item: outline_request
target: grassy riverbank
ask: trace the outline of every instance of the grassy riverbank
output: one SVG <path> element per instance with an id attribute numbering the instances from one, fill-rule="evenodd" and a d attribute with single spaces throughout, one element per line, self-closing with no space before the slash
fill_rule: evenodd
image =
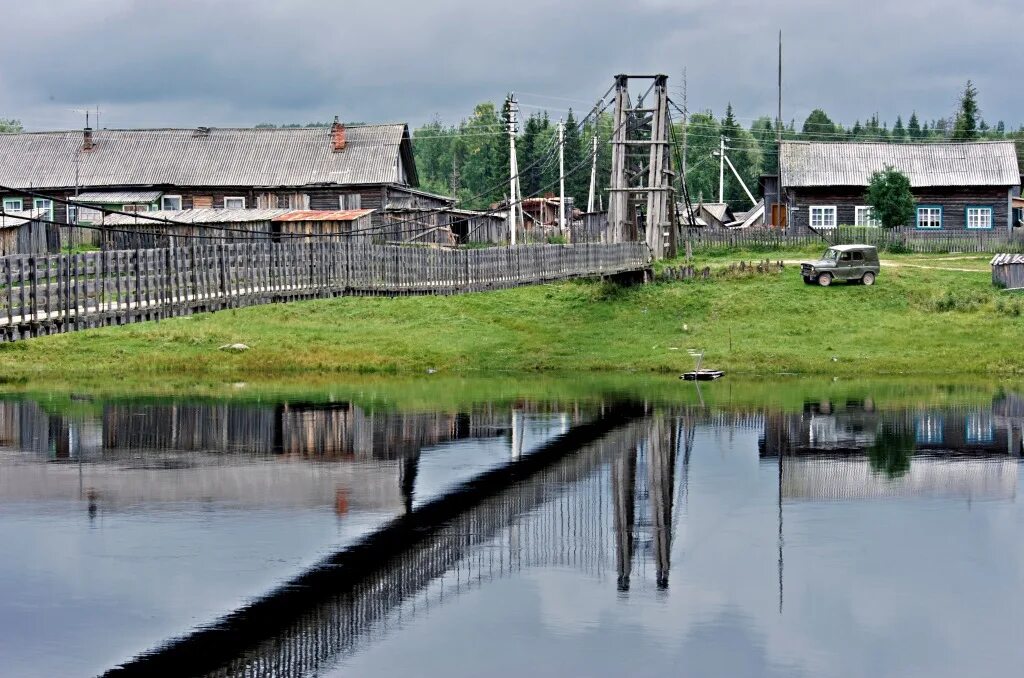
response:
<path id="1" fill-rule="evenodd" d="M 1024 373 L 1020 341 L 1024 333 L 1024 298 L 992 289 L 987 268 L 978 257 L 963 259 L 937 256 L 891 256 L 875 287 L 837 285 L 827 289 L 803 285 L 793 265 L 780 274 L 718 275 L 707 281 L 665 283 L 625 288 L 601 282 L 572 282 L 457 297 L 349 298 L 251 308 L 0 345 L 0 371 L 8 379 L 80 379 L 169 374 L 228 380 L 347 372 L 422 373 L 434 369 L 443 374 L 518 371 L 626 371 L 676 373 L 693 367 L 686 348 L 706 348 L 705 364 L 735 373 L 870 376 L 878 374 L 986 374 L 1010 376 Z M 248 344 L 252 350 L 236 354 L 216 350 L 221 345 L 236 342 Z M 721 267 L 729 254 L 697 262 Z M 776 260 L 795 258 L 788 252 L 759 254 Z"/>

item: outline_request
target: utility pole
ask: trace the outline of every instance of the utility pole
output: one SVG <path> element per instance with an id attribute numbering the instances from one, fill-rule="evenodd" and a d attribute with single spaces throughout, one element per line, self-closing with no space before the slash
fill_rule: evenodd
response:
<path id="1" fill-rule="evenodd" d="M 559 151 L 559 188 L 560 192 L 559 211 L 559 226 L 560 232 L 563 236 L 566 231 L 565 200 L 565 178 L 564 155 L 565 133 L 565 123 L 560 119 L 557 127 Z"/>
<path id="2" fill-rule="evenodd" d="M 719 203 L 724 203 L 724 178 L 725 156 L 725 146 L 726 138 L 723 134 L 720 138 L 720 149 L 719 153 L 720 161 L 719 186 Z"/>
<path id="3" fill-rule="evenodd" d="M 773 224 L 778 227 L 784 226 L 785 217 L 783 215 L 783 210 L 781 197 L 782 167 L 782 159 L 781 154 L 782 142 L 782 32 L 780 28 L 779 34 L 778 57 L 778 114 L 777 121 L 777 178 L 776 183 L 777 187 L 776 200 L 779 224 Z"/>
<path id="4" fill-rule="evenodd" d="M 516 119 L 517 105 L 514 92 L 507 97 L 506 105 L 508 112 L 508 129 L 510 149 L 510 193 L 509 208 L 510 246 L 516 246 L 518 226 L 520 221 L 519 216 L 521 209 L 521 195 L 519 189 L 519 183 L 516 150 L 517 118 Z"/>
<path id="5" fill-rule="evenodd" d="M 588 213 L 594 212 L 595 208 L 597 168 L 598 137 L 596 130 L 592 140 L 592 162 L 587 209 Z"/>
<path id="6" fill-rule="evenodd" d="M 457 166 L 456 158 L 453 156 L 452 163 L 451 188 L 453 198 L 455 201 L 456 206 L 458 202 L 458 196 L 461 186 L 460 177 L 460 173 Z"/>

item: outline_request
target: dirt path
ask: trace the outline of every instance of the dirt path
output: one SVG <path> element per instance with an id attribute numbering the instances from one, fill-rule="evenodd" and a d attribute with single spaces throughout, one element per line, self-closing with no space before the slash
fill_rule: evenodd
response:
<path id="1" fill-rule="evenodd" d="M 967 272 L 976 273 L 985 272 L 985 269 L 977 268 L 967 268 L 953 267 L 937 266 L 922 264 L 916 264 L 907 262 L 889 261 L 882 260 L 881 266 L 885 268 L 910 268 L 938 270 L 957 272 Z M 802 260 L 783 260 L 784 265 L 799 265 Z"/>

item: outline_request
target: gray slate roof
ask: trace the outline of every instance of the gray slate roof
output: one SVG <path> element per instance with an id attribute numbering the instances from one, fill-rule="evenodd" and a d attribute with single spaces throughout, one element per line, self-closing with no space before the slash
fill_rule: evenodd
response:
<path id="1" fill-rule="evenodd" d="M 0 185 L 22 188 L 68 188 L 76 186 L 76 158 L 79 163 L 78 185 L 89 187 L 118 186 L 243 186 L 270 187 L 341 184 L 405 183 L 398 174 L 399 157 L 413 186 L 417 183 L 408 130 L 404 123 L 346 127 L 347 148 L 333 153 L 330 128 L 258 128 L 210 129 L 207 134 L 188 129 L 95 130 L 93 150 L 82 152 L 83 131 L 0 134 Z"/>
<path id="2" fill-rule="evenodd" d="M 79 202 L 101 204 L 106 204 L 153 203 L 163 195 L 162 191 L 110 191 L 106 192 L 83 192 L 74 197 L 75 201 Z"/>
<path id="3" fill-rule="evenodd" d="M 1022 178 L 1013 141 L 990 142 L 898 144 L 879 143 L 782 142 L 782 186 L 796 187 L 867 186 L 872 173 L 890 165 L 907 175 L 913 187 L 950 186 L 1018 186 Z"/>
<path id="4" fill-rule="evenodd" d="M 999 253 L 994 256 L 990 262 L 990 266 L 1015 265 L 1024 264 L 1024 255 L 1020 254 L 1015 254 Z"/>

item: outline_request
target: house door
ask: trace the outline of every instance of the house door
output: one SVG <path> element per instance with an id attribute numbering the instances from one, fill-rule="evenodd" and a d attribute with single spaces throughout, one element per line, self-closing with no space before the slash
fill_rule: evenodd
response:
<path id="1" fill-rule="evenodd" d="M 773 203 L 771 207 L 771 219 L 770 224 L 778 228 L 787 228 L 788 224 L 788 215 L 786 205 L 778 203 Z"/>

